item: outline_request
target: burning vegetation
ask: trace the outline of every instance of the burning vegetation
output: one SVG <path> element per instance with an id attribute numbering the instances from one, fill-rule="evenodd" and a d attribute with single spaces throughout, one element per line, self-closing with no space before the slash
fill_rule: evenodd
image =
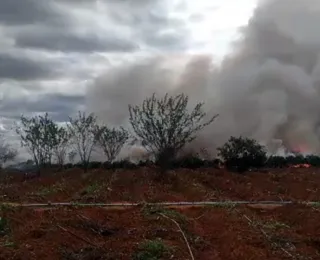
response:
<path id="1" fill-rule="evenodd" d="M 217 149 L 217 157 L 212 157 L 204 147 L 198 153 L 194 151 L 190 153 L 185 148 L 196 140 L 198 132 L 214 122 L 218 115 L 208 116 L 203 110 L 203 103 L 197 103 L 192 111 L 188 109 L 188 97 L 184 94 L 173 96 L 167 94 L 163 97 L 158 97 L 154 94 L 140 105 L 129 106 L 130 122 L 133 132 L 122 127 L 116 128 L 99 124 L 96 115 L 78 112 L 78 118 L 72 119 L 63 126 L 59 125 L 51 119 L 48 113 L 30 118 L 22 117 L 17 132 L 20 136 L 22 145 L 28 150 L 34 159 L 35 173 L 29 172 L 25 174 L 24 181 L 40 176 L 40 170 L 53 166 L 61 169 L 73 167 L 71 160 L 78 154 L 79 162 L 75 164 L 86 170 L 94 168 L 114 169 L 119 168 L 135 168 L 141 166 L 149 166 L 153 165 L 159 168 L 162 173 L 173 168 L 195 168 L 204 167 L 225 168 L 231 171 L 245 172 L 251 169 L 266 168 L 282 168 L 286 167 L 303 168 L 308 168 L 312 166 L 320 166 L 320 157 L 312 155 L 302 155 L 308 151 L 307 145 L 299 145 L 285 156 L 268 155 L 267 147 L 260 144 L 255 140 L 247 137 L 230 137 L 228 141 Z M 92 153 L 99 148 L 106 159 L 105 163 L 91 160 Z M 65 163 L 68 154 L 74 154 L 73 158 L 69 158 L 69 164 Z M 127 149 L 127 156 L 121 157 L 120 152 Z"/>

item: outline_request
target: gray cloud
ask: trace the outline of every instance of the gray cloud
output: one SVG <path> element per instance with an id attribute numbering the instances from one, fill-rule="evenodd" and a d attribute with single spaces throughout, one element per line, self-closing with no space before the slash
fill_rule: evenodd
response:
<path id="1" fill-rule="evenodd" d="M 184 92 L 189 94 L 191 103 L 198 101 L 205 101 L 207 110 L 212 114 L 219 113 L 220 117 L 199 136 L 195 147 L 204 146 L 214 153 L 216 147 L 224 142 L 232 135 L 243 135 L 255 138 L 271 147 L 279 138 L 287 148 L 305 150 L 320 154 L 320 130 L 319 125 L 320 101 L 320 41 L 318 25 L 320 21 L 320 2 L 315 0 L 267 0 L 260 3 L 247 27 L 242 30 L 242 37 L 234 46 L 234 53 L 224 60 L 221 67 L 213 67 L 210 56 L 165 56 L 149 59 L 142 62 L 130 64 L 110 71 L 100 77 L 92 88 L 88 89 L 88 108 L 92 111 L 97 112 L 103 120 L 117 124 L 124 124 L 128 120 L 127 105 L 140 103 L 147 96 L 154 92 L 159 94 Z"/>
<path id="2" fill-rule="evenodd" d="M 48 1 L 26 0 L 20 1 L 22 0 L 1 0 L 0 7 L 0 21 L 2 24 L 14 26 L 17 25 L 25 25 L 39 23 L 43 23 L 47 22 L 60 24 L 62 17 L 52 4 L 52 2 Z"/>
<path id="3" fill-rule="evenodd" d="M 68 116 L 72 116 L 76 112 L 78 111 L 79 107 L 83 105 L 85 101 L 84 96 L 78 95 L 70 95 L 60 94 L 56 94 L 48 94 L 25 96 L 20 98 L 12 99 L 4 98 L 0 104 L 0 117 L 9 118 L 14 118 L 19 119 L 22 113 L 23 115 L 30 116 L 34 113 L 43 113 L 47 112 L 51 115 L 54 120 L 61 122 L 68 120 Z"/>
<path id="4" fill-rule="evenodd" d="M 40 60 L 33 59 L 27 56 L 23 56 L 15 55 L 7 53 L 0 53 L 0 79 L 2 79 L 30 80 L 50 78 L 57 77 L 60 73 L 61 66 L 60 68 L 57 63 L 53 62 Z"/>
<path id="5" fill-rule="evenodd" d="M 84 109 L 84 97 L 76 94 L 84 90 L 86 82 L 90 82 L 103 68 L 112 66 L 136 59 L 135 54 L 142 56 L 148 51 L 184 51 L 188 44 L 189 31 L 186 24 L 179 18 L 170 16 L 172 2 L 159 0 L 43 0 L 0 0 L 0 9 L 0 111 L 1 123 L 10 128 L 11 122 L 18 120 L 22 112 L 28 115 L 38 112 L 49 112 L 57 121 L 64 121 L 78 109 Z M 55 92 L 70 94 L 44 94 Z M 146 70 L 150 69 L 150 65 L 146 63 Z M 141 76 L 146 72 L 140 71 Z M 154 76 L 158 75 L 155 69 Z"/>
<path id="6" fill-rule="evenodd" d="M 137 45 L 133 42 L 123 38 L 123 39 L 115 37 L 100 37 L 94 34 L 90 34 L 90 33 L 82 35 L 78 34 L 78 35 L 71 31 L 66 31 L 58 30 L 58 28 L 51 30 L 47 27 L 43 27 L 35 30 L 29 31 L 24 31 L 17 34 L 15 38 L 16 46 L 21 47 L 25 47 L 29 48 L 59 51 L 66 52 L 88 52 L 97 51 L 103 52 L 110 51 L 125 52 L 132 51 L 137 49 Z"/>

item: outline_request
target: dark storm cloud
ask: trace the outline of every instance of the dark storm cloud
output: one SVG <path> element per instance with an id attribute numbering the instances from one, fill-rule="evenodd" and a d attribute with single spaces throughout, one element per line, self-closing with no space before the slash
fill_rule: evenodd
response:
<path id="1" fill-rule="evenodd" d="M 68 120 L 68 116 L 72 116 L 76 112 L 80 106 L 84 104 L 84 96 L 80 95 L 48 94 L 43 94 L 36 96 L 26 96 L 21 98 L 15 99 L 5 99 L 1 101 L 0 106 L 0 117 L 10 118 L 15 119 L 19 119 L 21 114 L 29 116 L 33 113 L 43 113 L 48 112 L 53 119 L 60 122 Z"/>
<path id="2" fill-rule="evenodd" d="M 59 23 L 61 17 L 58 11 L 53 6 L 50 1 L 28 0 L 0 0 L 0 22 L 5 25 L 25 25 L 39 23 L 39 22 L 43 23 L 48 22 L 55 23 Z"/>
<path id="3" fill-rule="evenodd" d="M 0 79 L 30 80 L 42 79 L 55 77 L 59 75 L 58 64 L 51 62 L 37 61 L 36 59 L 32 59 L 28 57 L 17 56 L 8 54 L 0 53 Z"/>
<path id="4" fill-rule="evenodd" d="M 129 52 L 137 50 L 142 46 L 171 50 L 184 49 L 188 34 L 185 24 L 175 18 L 168 17 L 168 2 L 155 0 L 141 0 L 137 1 L 129 0 L 102 0 L 98 1 L 90 0 L 49 0 L 45 1 L 31 0 L 2 0 L 0 3 L 0 23 L 4 24 L 4 29 L 7 35 L 12 38 L 17 48 L 30 48 L 51 51 L 74 52 Z M 95 21 L 92 25 L 92 31 L 88 32 L 88 28 L 84 28 L 82 14 L 89 18 L 92 11 L 92 16 L 97 15 L 97 22 L 100 15 L 111 29 L 106 31 L 95 27 Z M 163 31 L 169 28 L 179 33 L 164 34 Z M 99 8 L 98 4 L 104 6 L 106 14 L 99 13 Z M 116 27 L 120 25 L 124 28 Z M 124 35 L 122 29 L 126 32 Z M 113 27 L 112 24 L 117 25 Z"/>
<path id="5" fill-rule="evenodd" d="M 115 51 L 124 52 L 131 51 L 137 48 L 138 46 L 128 40 L 114 37 L 98 37 L 97 35 L 93 34 L 78 35 L 70 31 L 54 30 L 56 31 L 49 30 L 46 28 L 41 28 L 44 30 L 34 30 L 31 32 L 22 32 L 17 34 L 15 38 L 17 47 L 26 47 L 35 49 L 56 50 L 66 52 L 78 52 L 109 51 Z"/>

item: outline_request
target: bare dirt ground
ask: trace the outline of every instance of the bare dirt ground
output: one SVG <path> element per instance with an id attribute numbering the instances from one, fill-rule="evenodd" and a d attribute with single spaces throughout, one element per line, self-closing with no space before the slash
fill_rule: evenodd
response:
<path id="1" fill-rule="evenodd" d="M 123 209 L 119 208 L 86 207 L 26 208 L 2 206 L 0 223 L 0 259 L 135 259 L 140 260 L 151 259 L 192 259 L 183 235 L 185 235 L 195 259 L 207 260 L 216 259 L 226 260 L 231 259 L 320 259 L 320 206 L 289 205 L 281 207 L 237 206 L 227 204 L 216 206 L 167 208 L 144 206 Z M 242 175 L 215 169 L 205 169 L 191 170 L 183 169 L 169 172 L 166 181 L 158 181 L 156 171 L 152 168 L 142 168 L 137 170 L 119 170 L 113 171 L 93 170 L 86 174 L 77 169 L 54 173 L 46 173 L 41 178 L 23 182 L 21 176 L 16 175 L 2 176 L 0 184 L 0 202 L 7 202 L 132 202 L 246 200 L 271 200 L 320 201 L 320 169 L 313 168 L 305 169 L 294 169 L 264 170 L 260 172 L 252 172 Z M 140 247 L 147 240 L 151 248 L 157 248 L 164 253 L 157 258 L 151 258 L 144 254 L 147 249 Z"/>

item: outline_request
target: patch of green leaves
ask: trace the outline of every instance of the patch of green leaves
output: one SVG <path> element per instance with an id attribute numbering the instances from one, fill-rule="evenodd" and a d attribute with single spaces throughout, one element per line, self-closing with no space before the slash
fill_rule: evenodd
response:
<path id="1" fill-rule="evenodd" d="M 170 254 L 173 250 L 172 248 L 168 246 L 160 239 L 157 239 L 153 240 L 148 240 L 139 244 L 137 252 L 136 251 L 132 258 L 134 260 L 152 260 L 169 259 Z"/>
<path id="2" fill-rule="evenodd" d="M 187 220 L 186 216 L 179 212 L 175 210 L 156 205 L 145 205 L 142 210 L 144 215 L 149 216 L 157 215 L 162 214 L 167 216 L 181 223 L 185 223 Z"/>

